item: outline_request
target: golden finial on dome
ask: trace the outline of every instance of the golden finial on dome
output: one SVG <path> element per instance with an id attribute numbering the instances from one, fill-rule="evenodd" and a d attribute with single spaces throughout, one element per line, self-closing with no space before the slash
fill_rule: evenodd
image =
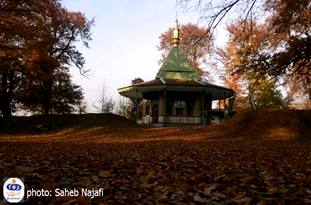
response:
<path id="1" fill-rule="evenodd" d="M 180 42 L 179 34 L 180 30 L 177 16 L 177 12 L 176 14 L 176 16 L 175 25 L 173 31 L 173 43 L 172 41 L 173 47 L 178 47 Z"/>

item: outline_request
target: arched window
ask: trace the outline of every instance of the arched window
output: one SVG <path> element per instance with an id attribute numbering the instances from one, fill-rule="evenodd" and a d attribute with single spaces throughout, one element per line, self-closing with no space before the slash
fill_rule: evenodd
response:
<path id="1" fill-rule="evenodd" d="M 185 112 L 184 111 L 186 107 L 186 102 L 184 101 L 175 101 L 174 106 L 176 110 L 176 115 L 179 116 L 184 116 Z"/>

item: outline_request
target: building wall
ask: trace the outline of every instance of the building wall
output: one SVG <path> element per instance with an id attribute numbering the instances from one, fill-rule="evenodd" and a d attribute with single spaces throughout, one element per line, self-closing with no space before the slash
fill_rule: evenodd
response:
<path id="1" fill-rule="evenodd" d="M 152 109 L 155 104 L 158 104 L 159 110 L 158 123 L 165 124 L 165 123 L 172 124 L 202 124 L 201 113 L 202 115 L 201 110 L 202 108 L 201 103 L 202 99 L 200 95 L 195 96 L 193 97 L 194 99 L 191 116 L 186 116 L 187 112 L 187 108 L 184 108 L 184 111 L 183 116 L 177 116 L 175 107 L 173 107 L 172 113 L 171 117 L 167 115 L 166 106 L 166 101 L 163 94 L 158 96 L 160 97 L 159 98 L 154 100 L 145 100 L 141 108 L 143 109 L 141 122 L 146 124 L 150 124 L 156 122 L 153 118 L 153 109 Z M 209 124 L 209 118 L 212 116 L 209 116 L 209 110 L 211 110 L 211 103 L 210 96 L 206 96 L 205 101 L 205 107 L 204 105 L 205 110 L 203 113 L 205 116 L 205 122 Z M 146 108 L 148 104 L 149 106 L 149 115 L 146 115 Z"/>

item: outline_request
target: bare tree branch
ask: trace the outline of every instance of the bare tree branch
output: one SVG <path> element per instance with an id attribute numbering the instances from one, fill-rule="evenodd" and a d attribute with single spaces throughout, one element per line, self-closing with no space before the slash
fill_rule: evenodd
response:
<path id="1" fill-rule="evenodd" d="M 247 12 L 245 18 L 244 17 L 244 22 L 246 22 L 257 1 L 258 0 L 234 0 L 227 2 L 226 0 L 224 6 L 223 4 L 217 5 L 213 5 L 213 0 L 206 0 L 206 2 L 204 8 L 201 8 L 204 6 L 202 6 L 204 1 L 202 0 L 198 0 L 195 6 L 189 7 L 191 8 L 195 8 L 196 10 L 200 10 L 206 12 L 206 13 L 211 11 L 212 13 L 213 14 L 207 17 L 206 18 L 210 19 L 208 23 L 208 27 L 206 31 L 203 36 L 200 37 L 192 44 L 195 45 L 208 35 L 212 37 L 215 30 L 224 19 L 239 3 L 244 3 L 248 5 L 251 4 L 251 5 L 246 7 Z M 182 3 L 182 2 L 186 4 L 187 5 L 188 5 L 193 1 L 185 0 L 181 0 L 178 2 Z M 214 10 L 218 10 L 214 12 L 213 13 Z"/>

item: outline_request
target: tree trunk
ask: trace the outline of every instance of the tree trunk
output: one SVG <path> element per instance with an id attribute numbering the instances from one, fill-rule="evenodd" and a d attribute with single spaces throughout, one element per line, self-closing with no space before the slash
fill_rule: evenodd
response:
<path id="1" fill-rule="evenodd" d="M 254 112 L 256 109 L 256 105 L 254 99 L 253 92 L 251 86 L 251 85 L 248 86 L 249 94 L 249 100 L 251 107 L 251 108 Z"/>
<path id="2" fill-rule="evenodd" d="M 0 108 L 4 117 L 8 117 L 12 116 L 11 99 L 12 101 L 12 92 L 9 87 L 9 78 L 8 71 L 9 70 L 5 69 L 4 70 L 2 73 L 2 84 L 1 103 Z"/>
<path id="3" fill-rule="evenodd" d="M 44 115 L 49 115 L 51 107 L 52 97 L 52 84 L 51 82 L 47 82 L 45 86 L 46 91 L 46 95 L 43 103 L 43 109 Z"/>
<path id="4" fill-rule="evenodd" d="M 43 67 L 42 70 L 45 71 L 45 75 L 43 79 L 43 83 L 44 97 L 42 104 L 43 114 L 45 115 L 49 115 L 52 107 L 53 86 L 53 80 L 54 82 L 53 75 L 53 68 L 51 67 Z"/>
<path id="5" fill-rule="evenodd" d="M 308 76 L 306 79 L 307 87 L 309 98 L 310 101 L 311 99 L 311 80 Z"/>

